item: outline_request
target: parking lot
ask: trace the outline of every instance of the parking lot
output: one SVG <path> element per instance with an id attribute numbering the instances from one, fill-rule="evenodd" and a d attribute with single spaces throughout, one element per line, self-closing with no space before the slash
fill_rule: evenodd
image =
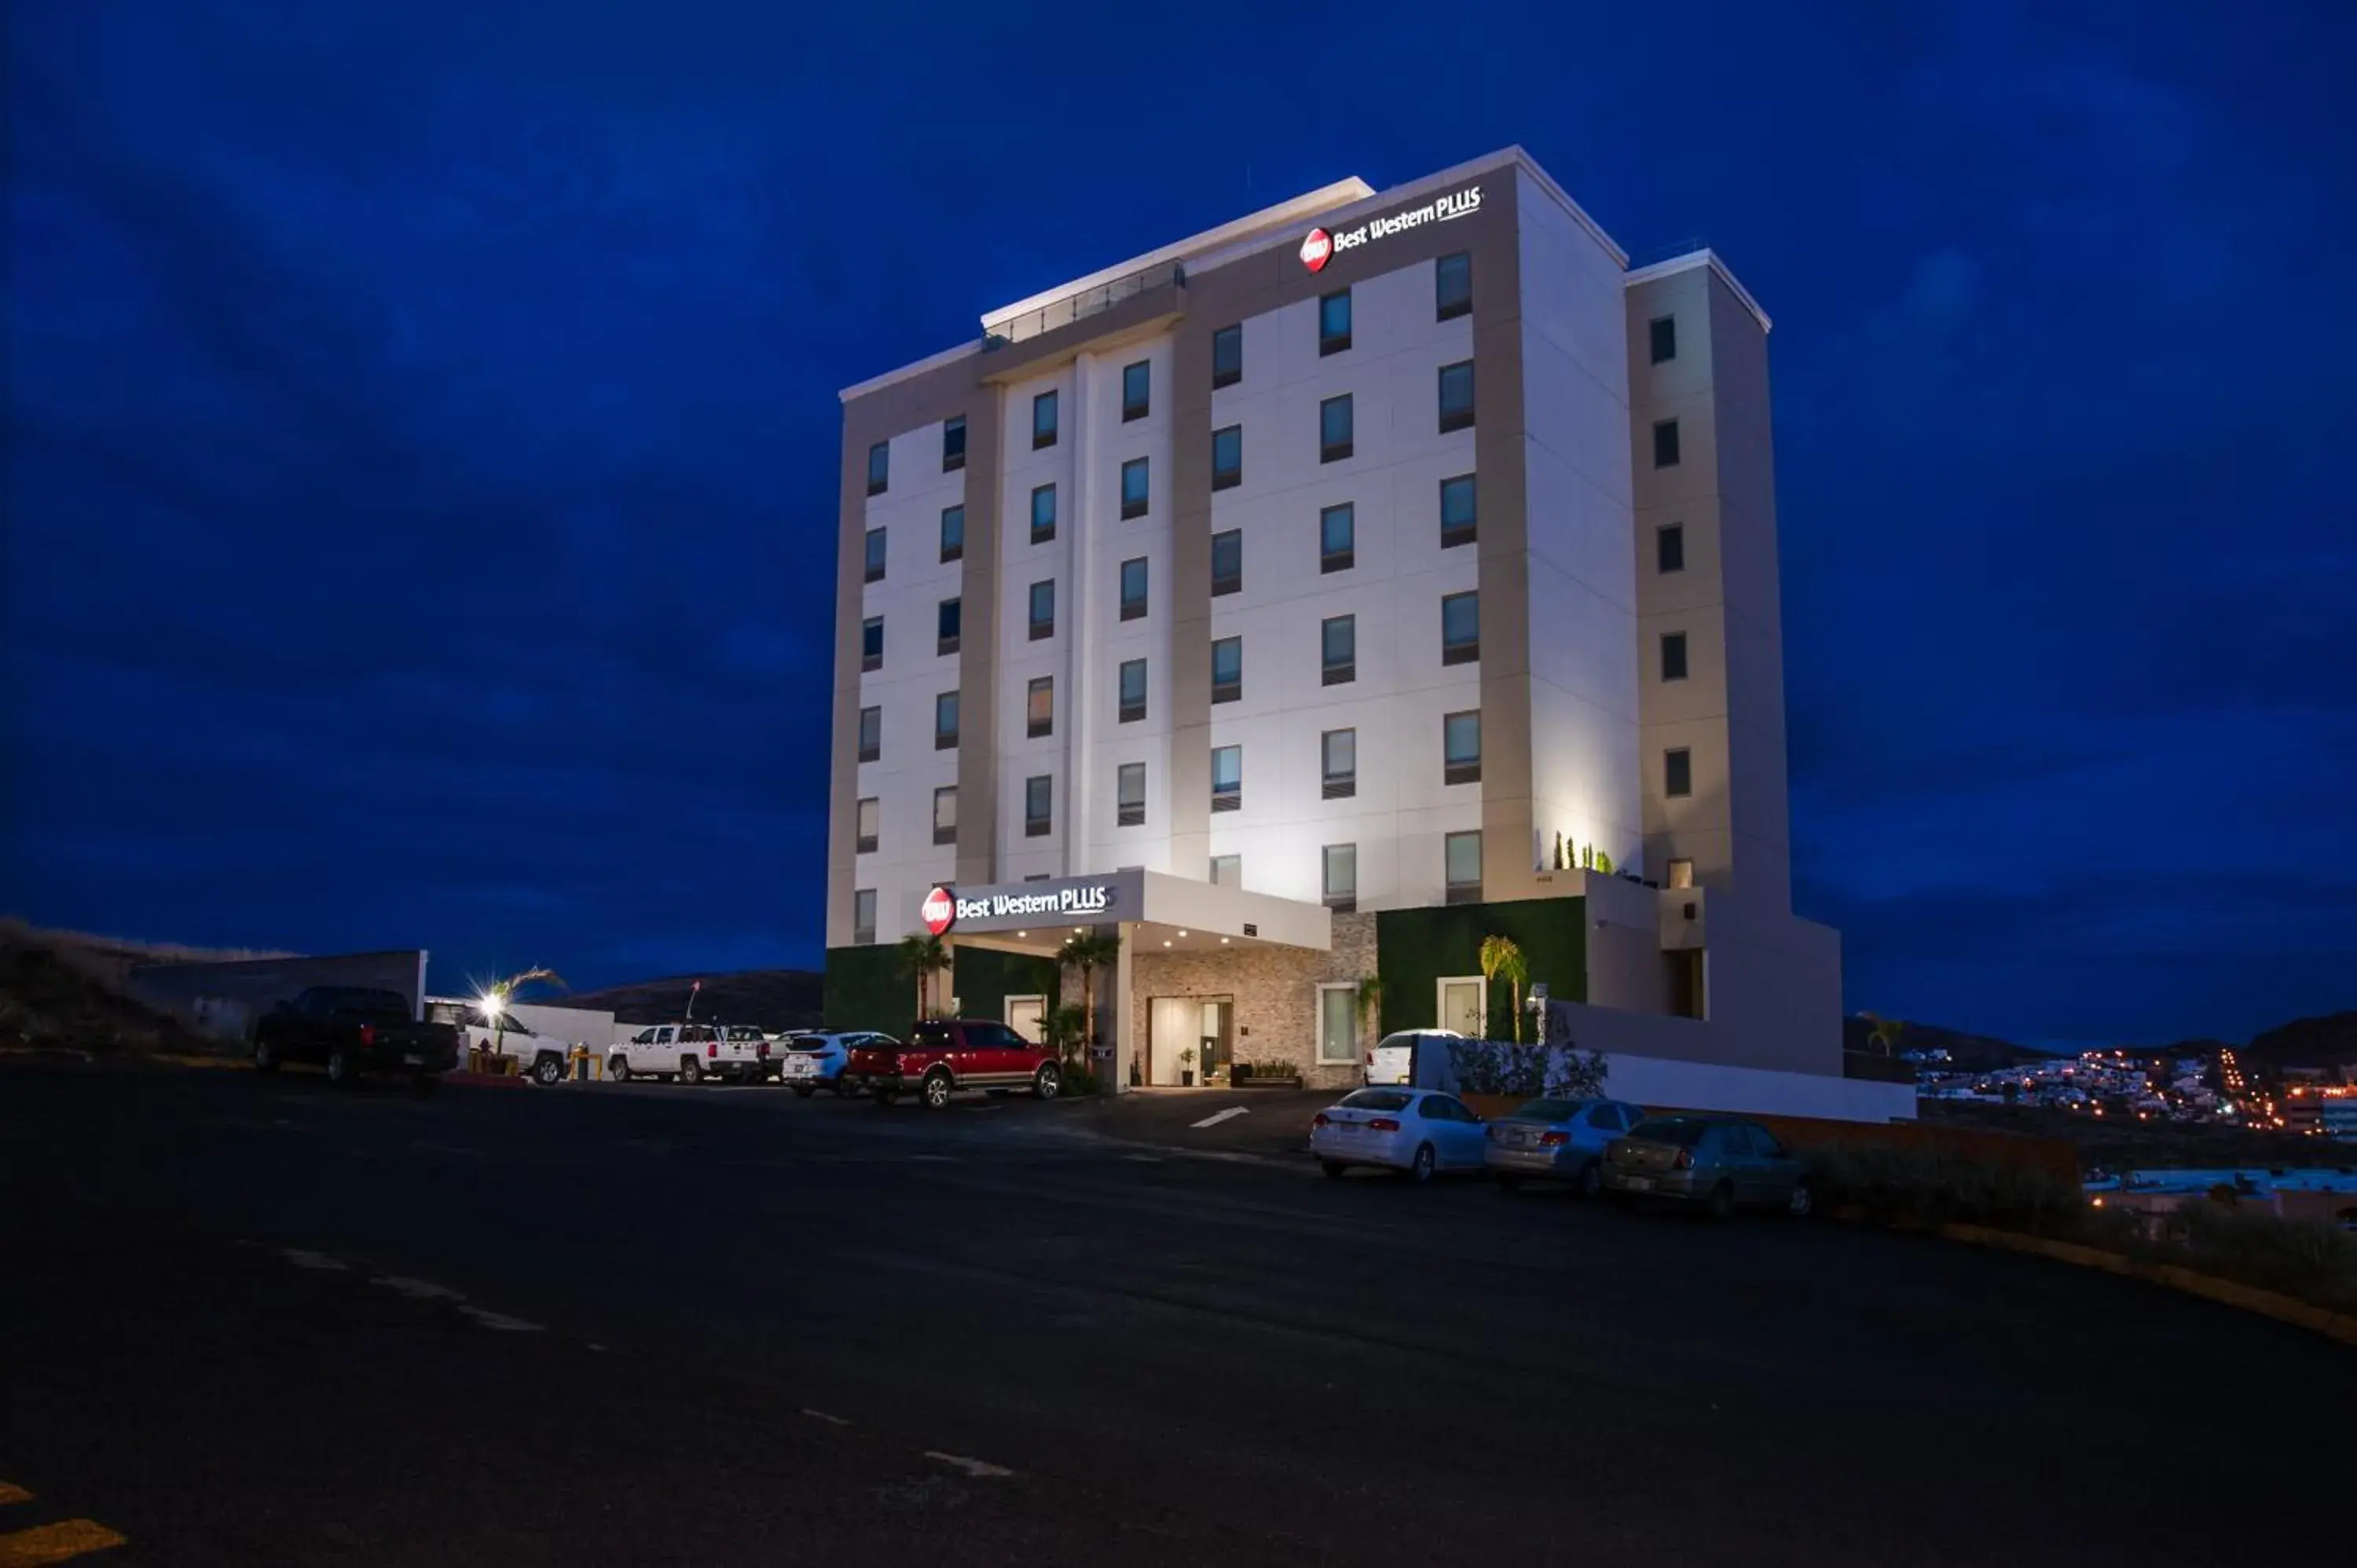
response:
<path id="1" fill-rule="evenodd" d="M 1273 1100 L 1199 1133 L 1190 1122 L 1237 1101 L 1211 1095 L 1118 1106 L 969 1097 L 942 1113 L 747 1088 L 650 1085 L 333 1092 L 313 1075 L 0 1069 L 1 1334 L 14 1351 L 0 1414 L 0 1477 L 122 1532 L 121 1563 L 1170 1562 L 1391 1563 L 1636 1555 L 1661 1562 L 1790 1563 L 2190 1562 L 2341 1539 L 2335 1412 L 2357 1395 L 2357 1359 L 2296 1331 L 2147 1286 L 2002 1254 L 1770 1219 L 1713 1226 L 1458 1182 L 1325 1181 L 1285 1144 Z M 2270 1498 L 2263 1527 L 2155 1488 L 2159 1456 L 2195 1454 L 2213 1487 Z M 2264 1450 L 2230 1444 L 2255 1391 L 2294 1389 Z"/>

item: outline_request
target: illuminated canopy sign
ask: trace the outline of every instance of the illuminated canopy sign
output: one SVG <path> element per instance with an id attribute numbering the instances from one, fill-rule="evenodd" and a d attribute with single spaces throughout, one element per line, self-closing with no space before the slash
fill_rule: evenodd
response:
<path id="1" fill-rule="evenodd" d="M 943 886 L 927 891 L 918 911 L 924 929 L 934 932 L 1012 930 L 1033 924 L 1050 925 L 1140 918 L 1141 892 L 1137 873 L 1128 872 L 965 889 Z"/>
<path id="2" fill-rule="evenodd" d="M 1447 221 L 1477 212 L 1482 201 L 1482 189 L 1478 184 L 1438 197 L 1423 206 L 1370 220 L 1350 230 L 1335 231 L 1315 227 L 1305 239 L 1299 253 L 1306 269 L 1314 274 L 1322 271 L 1334 256 L 1371 242 L 1429 223 Z"/>
<path id="3" fill-rule="evenodd" d="M 1103 913 L 1111 906 L 1110 888 L 1103 884 L 1068 886 L 1052 892 L 1007 894 L 1004 893 L 971 899 L 956 898 L 956 918 L 968 921 L 1019 916 L 1094 915 Z"/>

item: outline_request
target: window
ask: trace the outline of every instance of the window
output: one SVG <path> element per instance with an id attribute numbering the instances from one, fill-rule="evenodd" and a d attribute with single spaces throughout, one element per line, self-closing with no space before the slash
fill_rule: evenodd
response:
<path id="1" fill-rule="evenodd" d="M 959 470 L 965 467 L 966 448 L 966 420 L 963 414 L 945 419 L 942 429 L 942 469 L 945 473 Z"/>
<path id="2" fill-rule="evenodd" d="M 1473 362 L 1469 360 L 1441 367 L 1438 372 L 1438 429 L 1442 434 L 1469 428 L 1475 424 L 1475 392 Z"/>
<path id="3" fill-rule="evenodd" d="M 1673 858 L 1668 862 L 1666 886 L 1674 890 L 1690 890 L 1695 886 L 1694 861 L 1690 858 Z"/>
<path id="4" fill-rule="evenodd" d="M 862 623 L 862 672 L 879 671 L 882 667 L 884 649 L 884 621 L 881 616 L 867 618 Z"/>
<path id="5" fill-rule="evenodd" d="M 1209 880 L 1214 886 L 1241 887 L 1241 854 L 1230 854 L 1212 856 L 1210 861 Z"/>
<path id="6" fill-rule="evenodd" d="M 1663 574 L 1681 572 L 1685 568 L 1682 524 L 1658 526 L 1656 532 L 1656 555 L 1657 572 Z"/>
<path id="7" fill-rule="evenodd" d="M 1688 797 L 1692 792 L 1691 752 L 1685 748 L 1674 748 L 1664 752 L 1664 792 L 1667 797 L 1678 798 Z"/>
<path id="8" fill-rule="evenodd" d="M 1051 541 L 1055 538 L 1057 522 L 1057 487 L 1052 483 L 1033 488 L 1030 497 L 1030 542 L 1036 544 Z"/>
<path id="9" fill-rule="evenodd" d="M 1235 487 L 1241 483 L 1242 444 L 1241 427 L 1238 424 L 1215 430 L 1212 435 L 1212 476 L 1211 488 L 1215 490 Z"/>
<path id="10" fill-rule="evenodd" d="M 1030 640 L 1042 640 L 1052 637 L 1055 629 L 1055 585 L 1051 579 L 1032 584 L 1029 591 L 1028 612 L 1028 637 Z"/>
<path id="11" fill-rule="evenodd" d="M 1055 446 L 1058 437 L 1059 415 L 1058 392 L 1053 390 L 1035 395 L 1032 405 L 1032 447 L 1038 449 Z"/>
<path id="12" fill-rule="evenodd" d="M 1450 785 L 1479 782 L 1481 775 L 1480 713 L 1476 710 L 1444 714 L 1444 784 Z"/>
<path id="13" fill-rule="evenodd" d="M 932 843 L 937 845 L 952 844 L 956 842 L 957 823 L 957 788 L 953 786 L 936 788 L 933 793 L 932 829 Z"/>
<path id="14" fill-rule="evenodd" d="M 1118 723 L 1141 722 L 1146 716 L 1148 661 L 1143 658 L 1123 661 L 1118 668 Z"/>
<path id="15" fill-rule="evenodd" d="M 1478 592 L 1467 592 L 1444 596 L 1441 603 L 1444 666 L 1478 661 L 1480 655 L 1480 633 Z"/>
<path id="16" fill-rule="evenodd" d="M 1053 677 L 1039 677 L 1029 680 L 1027 689 L 1027 738 L 1039 738 L 1051 736 L 1053 732 Z"/>
<path id="17" fill-rule="evenodd" d="M 1325 731 L 1321 736 L 1321 757 L 1322 800 L 1344 799 L 1355 797 L 1355 728 Z"/>
<path id="18" fill-rule="evenodd" d="M 1356 843 L 1323 845 L 1322 855 L 1321 886 L 1322 900 L 1328 908 L 1345 912 L 1356 910 Z"/>
<path id="19" fill-rule="evenodd" d="M 941 514 L 939 560 L 943 563 L 957 562 L 963 557 L 964 513 L 963 504 L 944 508 Z"/>
<path id="20" fill-rule="evenodd" d="M 1348 570 L 1354 565 L 1355 514 L 1352 502 L 1322 508 L 1319 523 L 1320 564 L 1321 574 Z"/>
<path id="21" fill-rule="evenodd" d="M 1686 634 L 1681 632 L 1662 634 L 1660 640 L 1661 678 L 1663 682 L 1684 681 L 1688 675 Z"/>
<path id="22" fill-rule="evenodd" d="M 940 602 L 937 610 L 937 656 L 948 656 L 959 652 L 962 627 L 962 597 L 952 597 Z"/>
<path id="23" fill-rule="evenodd" d="M 1135 558 L 1122 562 L 1119 570 L 1119 618 L 1125 621 L 1143 618 L 1147 614 L 1148 564 L 1146 558 Z"/>
<path id="24" fill-rule="evenodd" d="M 856 944 L 866 945 L 876 940 L 876 918 L 877 895 L 874 889 L 858 889 L 854 893 L 853 940 Z"/>
<path id="25" fill-rule="evenodd" d="M 1320 426 L 1320 462 L 1329 462 L 1349 458 L 1353 453 L 1354 420 L 1353 399 L 1350 393 L 1322 400 L 1319 406 Z"/>
<path id="26" fill-rule="evenodd" d="M 953 749 L 959 745 L 960 723 L 960 693 L 954 691 L 937 693 L 936 703 L 934 746 L 936 750 Z"/>
<path id="27" fill-rule="evenodd" d="M 1242 660 L 1240 635 L 1213 640 L 1211 644 L 1212 685 L 1211 703 L 1216 703 L 1237 701 L 1241 698 Z"/>
<path id="28" fill-rule="evenodd" d="M 857 743 L 857 761 L 871 762 L 880 759 L 880 706 L 863 707 L 859 712 Z"/>
<path id="29" fill-rule="evenodd" d="M 880 804 L 877 798 L 862 798 L 856 804 L 856 853 L 866 854 L 876 852 L 878 843 Z"/>
<path id="30" fill-rule="evenodd" d="M 1218 596 L 1240 592 L 1242 585 L 1243 550 L 1241 531 L 1232 530 L 1212 534 L 1211 541 L 1211 596 Z"/>
<path id="31" fill-rule="evenodd" d="M 1319 1065 L 1356 1066 L 1359 1061 L 1358 994 L 1355 984 L 1323 984 L 1318 989 L 1318 1058 Z"/>
<path id="32" fill-rule="evenodd" d="M 1319 353 L 1323 356 L 1349 349 L 1351 346 L 1351 295 L 1348 288 L 1323 295 L 1319 301 L 1318 317 Z"/>
<path id="33" fill-rule="evenodd" d="M 1125 366 L 1122 374 L 1122 419 L 1126 422 L 1146 417 L 1150 409 L 1150 362 L 1139 361 Z"/>
<path id="34" fill-rule="evenodd" d="M 1675 360 L 1677 350 L 1674 316 L 1652 319 L 1649 325 L 1650 352 L 1651 362 L 1657 365 Z"/>
<path id="35" fill-rule="evenodd" d="M 1149 473 L 1147 457 L 1138 457 L 1122 463 L 1120 470 L 1121 516 L 1125 521 L 1147 515 L 1149 501 Z"/>
<path id="36" fill-rule="evenodd" d="M 1475 475 L 1462 475 L 1441 480 L 1439 489 L 1440 542 L 1443 549 L 1475 542 L 1477 536 L 1477 491 Z"/>
<path id="37" fill-rule="evenodd" d="M 1025 788 L 1025 832 L 1027 837 L 1047 836 L 1052 832 L 1052 776 L 1042 775 L 1027 778 Z"/>
<path id="38" fill-rule="evenodd" d="M 865 582 L 872 583 L 883 580 L 886 575 L 887 558 L 887 530 L 880 527 L 866 531 L 865 538 Z"/>
<path id="39" fill-rule="evenodd" d="M 1444 846 L 1447 891 L 1446 901 L 1450 904 L 1480 902 L 1482 873 L 1481 832 L 1475 830 L 1446 834 Z"/>
<path id="40" fill-rule="evenodd" d="M 1211 809 L 1214 812 L 1239 810 L 1241 802 L 1241 746 L 1232 745 L 1213 748 L 1211 755 L 1211 771 L 1212 797 Z"/>
<path id="41" fill-rule="evenodd" d="M 888 489 L 889 463 L 889 442 L 877 442 L 869 448 L 867 463 L 866 492 L 870 497 L 883 493 Z"/>
<path id="42" fill-rule="evenodd" d="M 1212 385 L 1215 390 L 1241 381 L 1243 372 L 1243 347 L 1241 324 L 1215 330 L 1211 340 Z"/>
<path id="43" fill-rule="evenodd" d="M 1469 252 L 1462 252 L 1439 257 L 1436 263 L 1436 320 L 1445 320 L 1469 314 L 1472 307 L 1472 286 Z"/>
<path id="44" fill-rule="evenodd" d="M 1321 623 L 1321 685 L 1331 685 L 1353 682 L 1355 679 L 1355 616 L 1345 615 L 1323 619 Z"/>
<path id="45" fill-rule="evenodd" d="M 1117 826 L 1141 826 L 1146 821 L 1146 764 L 1139 762 L 1120 765 L 1117 771 Z"/>
<path id="46" fill-rule="evenodd" d="M 1678 466 L 1680 462 L 1680 444 L 1678 420 L 1672 419 L 1654 423 L 1652 427 L 1653 447 L 1653 466 L 1657 469 Z"/>

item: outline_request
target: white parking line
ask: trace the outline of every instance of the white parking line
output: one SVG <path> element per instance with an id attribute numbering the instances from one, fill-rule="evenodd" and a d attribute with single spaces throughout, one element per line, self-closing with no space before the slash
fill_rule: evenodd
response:
<path id="1" fill-rule="evenodd" d="M 468 1305 L 461 1305 L 457 1310 L 491 1329 L 511 1332 L 544 1332 L 544 1326 L 525 1320 Z"/>
<path id="2" fill-rule="evenodd" d="M 1163 1163 L 1160 1156 L 1135 1153 L 1125 1155 L 1122 1157 L 1128 1162 L 1155 1164 Z"/>
<path id="3" fill-rule="evenodd" d="M 835 1426 L 847 1427 L 853 1423 L 847 1419 L 812 1408 L 802 1407 L 798 1412 L 803 1415 Z"/>
<path id="4" fill-rule="evenodd" d="M 912 1161 L 934 1163 L 959 1163 L 957 1157 L 936 1154 L 917 1153 L 909 1155 L 908 1158 Z"/>
<path id="5" fill-rule="evenodd" d="M 283 1249 L 281 1254 L 288 1263 L 304 1269 L 322 1271 L 349 1271 L 349 1265 L 332 1257 L 321 1253 L 295 1249 Z"/>
<path id="6" fill-rule="evenodd" d="M 1235 1117 L 1249 1114 L 1248 1109 L 1244 1107 L 1230 1107 L 1192 1123 L 1192 1128 L 1199 1129 L 1212 1127 Z"/>
<path id="7" fill-rule="evenodd" d="M 464 1301 L 462 1294 L 429 1282 L 404 1276 L 383 1276 L 371 1280 L 372 1284 L 390 1289 L 413 1299 L 432 1300 Z"/>
<path id="8" fill-rule="evenodd" d="M 926 1451 L 924 1456 L 950 1465 L 973 1477 L 984 1478 L 1009 1477 L 1016 1473 L 1011 1469 L 974 1458 L 958 1455 L 938 1451 Z"/>

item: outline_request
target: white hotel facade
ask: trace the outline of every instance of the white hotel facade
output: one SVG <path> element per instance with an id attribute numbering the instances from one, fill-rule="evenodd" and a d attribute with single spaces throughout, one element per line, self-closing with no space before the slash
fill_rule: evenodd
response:
<path id="1" fill-rule="evenodd" d="M 1839 1073 L 1839 940 L 1791 914 L 1780 613 L 1764 313 L 1709 252 L 1641 269 L 1526 155 L 1514 148 L 1381 193 L 1349 179 L 990 313 L 977 339 L 845 391 L 827 913 L 830 1023 L 897 1029 L 913 1004 L 890 949 L 934 912 L 959 956 L 938 1000 L 1025 1026 L 1079 982 L 1043 960 L 1077 930 L 1103 926 L 1125 939 L 1097 996 L 1115 1084 L 1218 1080 L 1241 1060 L 1342 1082 L 1379 1027 L 1505 1026 L 1472 953 L 1488 933 L 1514 936 L 1586 1044 L 1691 1060 Z"/>

